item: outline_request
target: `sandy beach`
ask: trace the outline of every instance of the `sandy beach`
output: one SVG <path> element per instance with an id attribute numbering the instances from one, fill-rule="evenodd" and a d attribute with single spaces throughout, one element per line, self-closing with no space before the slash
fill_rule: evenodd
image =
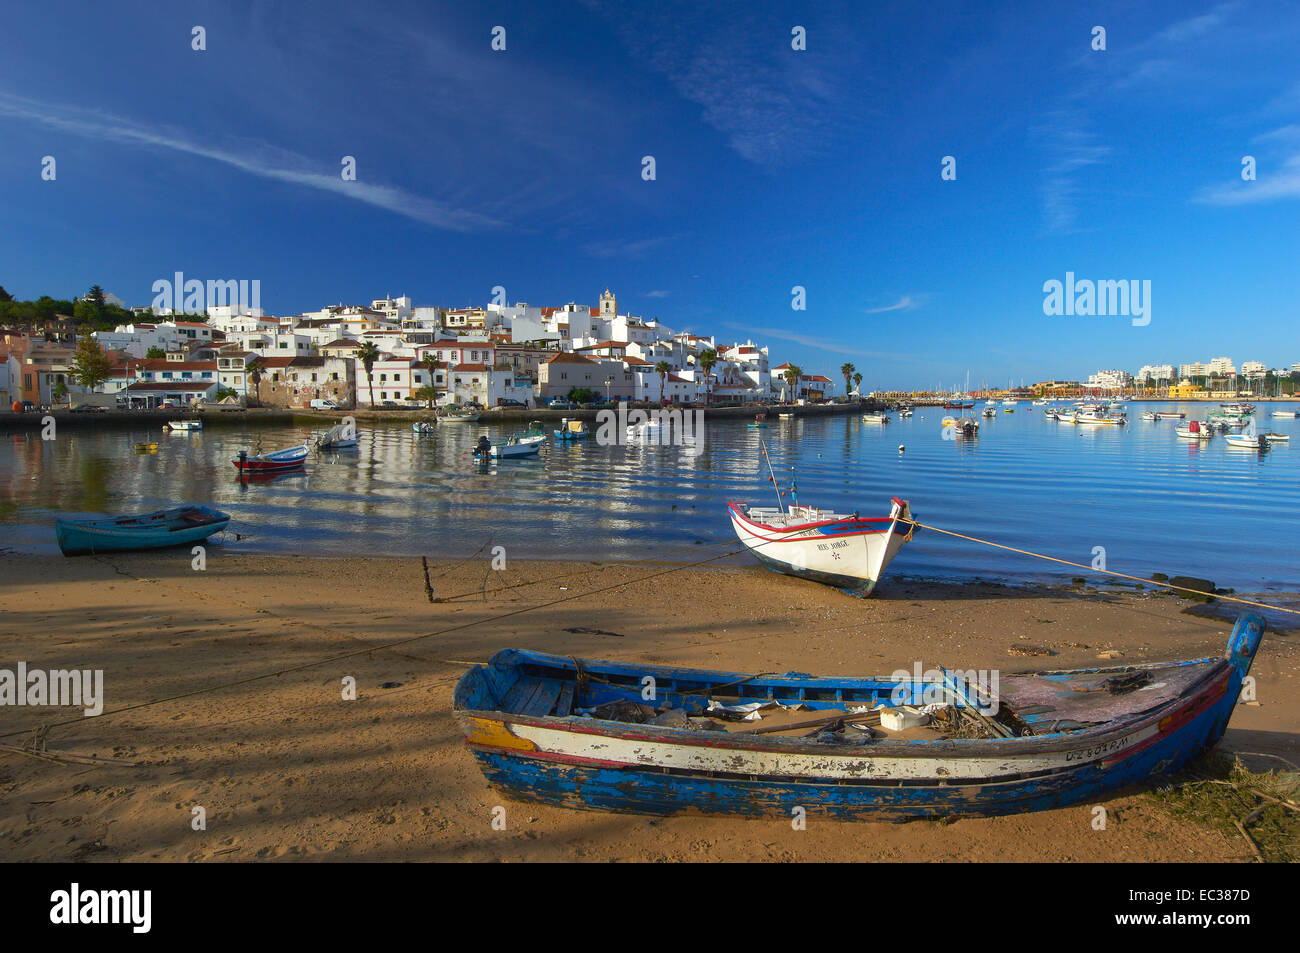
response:
<path id="1" fill-rule="evenodd" d="M 420 559 L 338 559 L 227 555 L 213 545 L 205 572 L 193 571 L 188 552 L 71 559 L 0 554 L 0 667 L 103 669 L 105 715 L 84 718 L 76 708 L 0 708 L 0 741 L 20 745 L 45 723 L 47 749 L 121 763 L 56 763 L 0 751 L 0 841 L 7 861 L 475 860 L 805 860 L 1246 861 L 1252 856 L 1244 840 L 1172 815 L 1144 788 L 1107 797 L 1108 829 L 1092 830 L 1090 805 L 1003 818 L 880 824 L 815 821 L 799 832 L 785 819 L 656 818 L 569 811 L 510 801 L 487 786 L 451 717 L 452 689 L 465 668 L 504 647 L 745 671 L 884 674 L 917 662 L 1016 671 L 1086 667 L 1105 657 L 1140 662 L 1220 654 L 1237 610 L 1147 591 L 952 585 L 888 578 L 868 601 L 743 564 L 702 567 L 512 561 L 496 572 L 487 560 L 429 559 L 435 603 L 428 602 Z M 1297 638 L 1271 626 L 1253 666 L 1259 703 L 1239 705 L 1220 748 L 1260 771 L 1300 762 Z M 343 677 L 356 678 L 357 700 L 343 700 Z M 492 828 L 492 810 L 505 807 L 506 830 Z M 195 805 L 206 813 L 206 830 L 192 829 Z M 189 693 L 196 694 L 113 714 L 118 709 Z"/>

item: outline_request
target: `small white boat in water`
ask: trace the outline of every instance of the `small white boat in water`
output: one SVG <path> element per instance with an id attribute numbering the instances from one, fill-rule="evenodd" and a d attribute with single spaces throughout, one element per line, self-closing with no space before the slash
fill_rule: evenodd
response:
<path id="1" fill-rule="evenodd" d="M 1151 411 L 1146 411 L 1139 416 L 1142 420 L 1155 422 L 1160 419 L 1156 413 Z"/>
<path id="2" fill-rule="evenodd" d="M 169 420 L 165 425 L 167 430 L 180 432 L 193 431 L 199 431 L 203 429 L 203 425 L 202 420 L 198 419 Z"/>
<path id="3" fill-rule="evenodd" d="M 425 435 L 435 434 L 436 430 L 436 426 L 433 422 L 425 420 L 416 422 L 411 427 L 416 434 Z"/>
<path id="4" fill-rule="evenodd" d="M 1230 447 L 1263 451 L 1269 449 L 1269 442 L 1264 435 L 1249 435 L 1228 434 L 1224 438 Z"/>
<path id="5" fill-rule="evenodd" d="M 1289 435 L 1271 432 L 1264 434 L 1264 438 L 1270 443 L 1281 442 L 1289 442 Z"/>
<path id="6" fill-rule="evenodd" d="M 1275 418 L 1297 418 L 1297 411 L 1272 411 L 1271 416 Z"/>
<path id="7" fill-rule="evenodd" d="M 1176 428 L 1176 433 L 1178 437 L 1185 439 L 1207 440 L 1211 438 L 1213 433 L 1213 428 L 1208 425 L 1206 421 L 1190 420 L 1187 428 Z"/>
<path id="8" fill-rule="evenodd" d="M 318 450 L 333 450 L 354 448 L 358 446 L 358 435 L 354 425 L 341 423 L 334 426 L 324 434 L 316 438 L 315 445 Z"/>
<path id="9" fill-rule="evenodd" d="M 438 418 L 439 422 L 446 423 L 469 423 L 476 422 L 479 418 L 479 413 L 467 408 L 456 407 L 449 408 L 439 413 Z"/>
<path id="10" fill-rule="evenodd" d="M 870 423 L 885 424 L 889 423 L 889 418 L 886 413 L 876 412 L 863 414 L 861 418 L 863 423 Z"/>
<path id="11" fill-rule="evenodd" d="M 1155 414 L 1157 418 L 1162 420 L 1166 419 L 1177 420 L 1185 419 L 1186 415 L 1187 414 L 1175 412 L 1166 412 L 1162 411 Z"/>

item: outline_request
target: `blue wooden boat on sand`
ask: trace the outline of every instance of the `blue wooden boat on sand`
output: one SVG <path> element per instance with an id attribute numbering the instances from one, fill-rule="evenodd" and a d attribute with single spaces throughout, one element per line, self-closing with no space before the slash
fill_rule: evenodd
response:
<path id="1" fill-rule="evenodd" d="M 148 514 L 97 519 L 56 519 L 56 539 L 64 556 L 89 555 L 109 552 L 153 549 L 197 543 L 226 528 L 231 518 L 228 514 L 206 506 L 192 505 L 157 511 Z"/>
<path id="2" fill-rule="evenodd" d="M 796 672 L 778 677 L 577 659 L 508 648 L 466 672 L 455 689 L 454 712 L 488 782 L 514 798 L 580 809 L 653 814 L 695 813 L 790 818 L 793 808 L 837 819 L 890 820 L 1017 813 L 1069 805 L 1180 768 L 1220 740 L 1265 629 L 1263 619 L 1248 613 L 1237 620 L 1224 655 L 1193 660 L 1068 671 L 1005 675 L 981 690 L 965 673 L 904 673 L 877 679 L 820 678 Z M 758 720 L 727 722 L 713 716 L 752 709 L 777 713 Z M 881 728 L 928 718 L 932 723 L 897 732 Z"/>

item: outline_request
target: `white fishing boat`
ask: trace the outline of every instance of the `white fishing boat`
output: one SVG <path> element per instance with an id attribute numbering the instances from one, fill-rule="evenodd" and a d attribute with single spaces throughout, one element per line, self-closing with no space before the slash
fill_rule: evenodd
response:
<path id="1" fill-rule="evenodd" d="M 315 445 L 318 450 L 333 450 L 354 448 L 358 446 L 358 435 L 354 424 L 341 423 L 333 426 L 330 430 L 316 438 Z"/>
<path id="2" fill-rule="evenodd" d="M 171 431 L 183 432 L 192 431 L 201 431 L 204 427 L 201 419 L 184 419 L 182 420 L 171 420 L 166 423 L 165 428 Z"/>
<path id="3" fill-rule="evenodd" d="M 1186 414 L 1177 412 L 1172 412 L 1162 411 L 1155 414 L 1156 418 L 1163 420 L 1178 420 L 1185 419 Z"/>
<path id="4" fill-rule="evenodd" d="M 1099 410 L 1081 412 L 1075 415 L 1073 422 L 1080 425 L 1097 425 L 1122 426 L 1127 424 L 1127 419 L 1122 413 L 1113 413 Z"/>
<path id="5" fill-rule="evenodd" d="M 1275 418 L 1297 418 L 1297 411 L 1272 411 L 1271 416 Z"/>
<path id="6" fill-rule="evenodd" d="M 1005 399 L 1001 402 L 1003 406 L 1010 406 L 1015 407 L 1020 401 L 1013 399 Z"/>
<path id="7" fill-rule="evenodd" d="M 862 415 L 861 419 L 863 423 L 884 424 L 889 423 L 889 418 L 887 414 L 882 412 L 870 412 Z"/>
<path id="8" fill-rule="evenodd" d="M 479 418 L 479 413 L 471 409 L 462 407 L 452 407 L 441 411 L 438 415 L 438 421 L 444 423 L 469 423 L 476 422 Z"/>
<path id="9" fill-rule="evenodd" d="M 986 418 L 995 418 L 997 413 L 996 407 L 986 407 L 981 411 L 981 415 Z"/>
<path id="10" fill-rule="evenodd" d="M 423 420 L 412 424 L 413 431 L 417 434 L 424 435 L 430 435 L 436 432 L 436 424 L 427 420 Z"/>
<path id="11" fill-rule="evenodd" d="M 952 438 L 974 438 L 978 436 L 979 424 L 972 418 L 965 417 L 957 418 L 946 416 L 941 423 L 945 437 Z"/>
<path id="12" fill-rule="evenodd" d="M 1252 415 L 1255 410 L 1255 406 L 1247 402 L 1220 403 L 1221 413 L 1227 416 L 1234 417 L 1246 417 Z"/>
<path id="13" fill-rule="evenodd" d="M 1269 443 L 1282 442 L 1289 442 L 1290 437 L 1286 434 L 1272 432 L 1264 433 L 1264 437 Z"/>
<path id="14" fill-rule="evenodd" d="M 1033 401 L 1031 406 L 1045 406 L 1050 402 L 1046 399 L 1041 398 Z"/>
<path id="15" fill-rule="evenodd" d="M 1199 421 L 1194 419 L 1188 422 L 1188 428 L 1176 428 L 1176 433 L 1179 438 L 1187 439 L 1208 440 L 1212 437 L 1213 429 L 1204 421 Z"/>
<path id="16" fill-rule="evenodd" d="M 1160 419 L 1156 413 L 1151 411 L 1146 411 L 1139 416 L 1142 420 L 1154 422 Z"/>
<path id="17" fill-rule="evenodd" d="M 503 443 L 492 444 L 489 452 L 492 457 L 503 458 L 521 457 L 536 454 L 540 451 L 541 441 L 528 438 L 526 435 L 520 435 L 516 434 Z M 543 434 L 542 440 L 546 439 Z"/>
<path id="18" fill-rule="evenodd" d="M 1251 435 L 1229 434 L 1224 437 L 1228 445 L 1235 448 L 1263 451 L 1269 449 L 1269 442 L 1264 435 Z"/>

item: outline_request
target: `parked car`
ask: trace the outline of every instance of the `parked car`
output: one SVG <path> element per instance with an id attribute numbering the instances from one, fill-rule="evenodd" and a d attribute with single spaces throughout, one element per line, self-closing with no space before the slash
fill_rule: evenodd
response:
<path id="1" fill-rule="evenodd" d="M 314 399 L 310 401 L 310 409 L 332 410 L 339 409 L 339 404 L 332 399 Z"/>
<path id="2" fill-rule="evenodd" d="M 505 398 L 497 398 L 497 406 L 501 408 L 522 408 L 525 406 L 521 401 Z"/>
<path id="3" fill-rule="evenodd" d="M 37 407 L 33 402 L 29 401 L 23 401 L 21 405 L 22 412 L 37 412 Z"/>
<path id="4" fill-rule="evenodd" d="M 576 405 L 571 402 L 558 398 L 554 398 L 548 405 L 549 409 L 566 410 L 571 410 L 576 409 Z"/>

